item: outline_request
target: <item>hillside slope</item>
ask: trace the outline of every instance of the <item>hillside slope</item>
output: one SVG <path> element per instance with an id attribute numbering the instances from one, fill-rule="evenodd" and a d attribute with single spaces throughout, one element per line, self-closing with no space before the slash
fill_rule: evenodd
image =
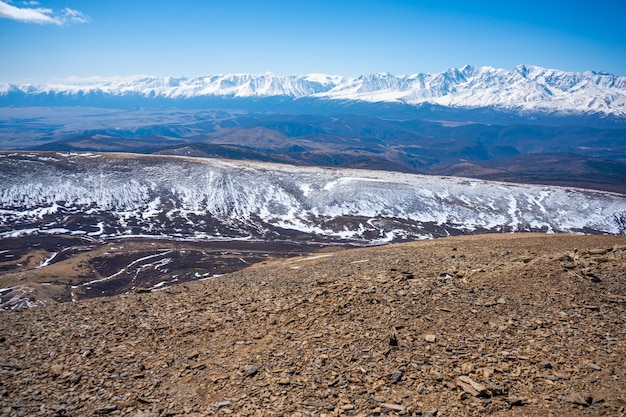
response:
<path id="1" fill-rule="evenodd" d="M 525 231 L 624 234 L 626 230 L 626 195 L 535 185 L 520 185 L 450 177 L 421 176 L 392 172 L 293 166 L 245 161 L 124 154 L 97 154 L 0 152 L 0 238 L 37 234 L 59 234 L 97 238 L 140 236 L 166 237 L 206 240 L 228 238 L 371 244 L 486 232 Z"/>
<path id="2" fill-rule="evenodd" d="M 626 317 L 626 237 L 508 234 L 451 238 L 375 248 L 358 249 L 269 262 L 214 279 L 175 286 L 166 289 L 2 313 L 0 323 L 1 372 L 0 407 L 4 415 L 261 415 L 425 415 L 436 416 L 505 415 L 623 415 L 626 404 L 625 364 L 626 334 L 623 324 Z"/>

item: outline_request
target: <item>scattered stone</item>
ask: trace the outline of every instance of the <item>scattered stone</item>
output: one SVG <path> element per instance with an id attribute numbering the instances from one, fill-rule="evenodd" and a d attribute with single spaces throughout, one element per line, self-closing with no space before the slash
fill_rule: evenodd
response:
<path id="1" fill-rule="evenodd" d="M 395 411 L 400 413 L 406 411 L 406 407 L 402 405 L 393 403 L 381 403 L 380 406 L 383 410 L 384 412 L 384 409 L 391 411 Z"/>
<path id="2" fill-rule="evenodd" d="M 487 393 L 487 389 L 484 385 L 473 380 L 469 376 L 462 375 L 457 378 L 456 385 L 460 387 L 464 391 L 473 396 L 477 397 L 485 395 Z"/>
<path id="3" fill-rule="evenodd" d="M 497 303 L 501 305 L 505 305 L 507 303 L 507 299 L 504 297 L 500 297 L 499 299 L 498 297 Z"/>
<path id="4" fill-rule="evenodd" d="M 210 404 L 214 409 L 219 410 L 226 407 L 230 407 L 232 404 L 230 401 L 226 400 L 223 401 Z"/>
<path id="5" fill-rule="evenodd" d="M 439 409 L 435 407 L 425 412 L 424 412 L 423 416 L 426 417 L 436 417 L 438 413 Z"/>
<path id="6" fill-rule="evenodd" d="M 243 369 L 243 373 L 244 377 L 251 377 L 255 376 L 258 372 L 259 371 L 259 367 L 256 365 L 248 365 Z"/>
<path id="7" fill-rule="evenodd" d="M 592 255 L 604 255 L 613 250 L 611 249 L 613 248 L 595 248 L 589 250 L 588 253 Z"/>
<path id="8" fill-rule="evenodd" d="M 543 369 L 552 369 L 552 367 L 553 367 L 551 362 L 546 360 L 539 363 L 538 366 Z"/>
<path id="9" fill-rule="evenodd" d="M 117 410 L 117 406 L 115 405 L 107 405 L 109 406 L 105 406 L 97 407 L 94 411 L 95 414 L 108 414 L 113 412 Z"/>
<path id="10" fill-rule="evenodd" d="M 396 371 L 391 374 L 391 382 L 395 384 L 396 383 L 400 381 L 403 375 L 402 371 Z"/>
<path id="11" fill-rule="evenodd" d="M 594 363 L 588 363 L 587 366 L 589 368 L 596 371 L 600 371 L 602 368 L 598 365 Z"/>
<path id="12" fill-rule="evenodd" d="M 466 375 L 471 373 L 474 371 L 474 367 L 473 363 L 469 362 L 466 362 L 461 365 L 461 372 Z"/>
<path id="13" fill-rule="evenodd" d="M 565 398 L 566 401 L 577 405 L 588 406 L 592 404 L 593 403 L 593 399 L 591 395 L 586 393 L 574 392 L 576 393 L 572 393 Z"/>
<path id="14" fill-rule="evenodd" d="M 505 400 L 509 405 L 509 407 L 519 406 L 523 406 L 526 402 L 525 398 L 516 396 L 510 396 L 505 398 Z"/>
<path id="15" fill-rule="evenodd" d="M 278 385 L 284 385 L 282 386 L 290 385 L 290 379 L 286 377 L 282 377 L 284 378 L 281 378 L 277 381 Z"/>
<path id="16" fill-rule="evenodd" d="M 401 275 L 402 275 L 402 279 L 409 280 L 414 279 L 414 274 L 410 272 L 402 272 Z"/>
<path id="17" fill-rule="evenodd" d="M 425 334 L 423 337 L 426 342 L 430 343 L 434 343 L 438 340 L 437 339 L 436 335 L 432 334 Z"/>
<path id="18" fill-rule="evenodd" d="M 594 283 L 599 283 L 604 281 L 596 275 L 592 273 L 587 273 L 586 275 L 590 280 L 590 281 Z"/>

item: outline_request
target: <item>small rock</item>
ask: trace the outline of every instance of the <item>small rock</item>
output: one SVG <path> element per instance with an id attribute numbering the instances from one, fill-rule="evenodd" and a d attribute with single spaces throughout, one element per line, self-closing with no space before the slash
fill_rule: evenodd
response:
<path id="1" fill-rule="evenodd" d="M 406 271 L 408 272 L 403 272 L 401 273 L 402 277 L 403 280 L 407 280 L 414 279 L 414 275 L 413 273 Z"/>
<path id="2" fill-rule="evenodd" d="M 379 405 L 381 406 L 380 407 L 384 409 L 391 410 L 389 411 L 404 412 L 406 409 L 407 408 L 399 404 L 389 403 L 383 403 Z"/>
<path id="3" fill-rule="evenodd" d="M 486 394 L 487 390 L 484 385 L 473 380 L 467 376 L 464 375 L 457 378 L 456 385 L 460 387 L 464 391 L 471 395 L 477 397 Z"/>
<path id="4" fill-rule="evenodd" d="M 551 369 L 553 367 L 550 361 L 543 361 L 538 364 L 538 365 L 540 368 L 547 369 Z"/>
<path id="5" fill-rule="evenodd" d="M 509 407 L 518 406 L 523 406 L 526 402 L 525 398 L 516 396 L 510 396 L 505 398 L 505 399 L 509 405 Z"/>
<path id="6" fill-rule="evenodd" d="M 397 338 L 395 334 L 391 334 L 389 338 L 389 345 L 392 346 L 398 346 L 398 342 Z"/>
<path id="7" fill-rule="evenodd" d="M 159 417 L 159 414 L 146 411 L 140 411 L 133 415 L 131 416 L 133 417 Z"/>
<path id="8" fill-rule="evenodd" d="M 568 395 L 565 399 L 566 401 L 575 404 L 584 406 L 588 406 L 592 404 L 593 403 L 593 399 L 591 395 L 578 392 Z"/>
<path id="9" fill-rule="evenodd" d="M 588 252 L 589 254 L 594 255 L 604 255 L 612 250 L 612 248 L 598 248 L 594 249 L 590 249 Z"/>
<path id="10" fill-rule="evenodd" d="M 587 273 L 586 275 L 590 280 L 590 281 L 594 283 L 598 283 L 602 282 L 602 278 L 601 280 L 599 277 L 592 273 Z"/>
<path id="11" fill-rule="evenodd" d="M 395 384 L 396 383 L 400 381 L 403 375 L 402 371 L 396 371 L 391 374 L 391 382 Z"/>
<path id="12" fill-rule="evenodd" d="M 347 411 L 354 410 L 354 408 L 355 408 L 353 404 L 345 404 L 339 407 L 339 408 L 344 411 Z"/>
<path id="13" fill-rule="evenodd" d="M 255 376 L 258 372 L 259 371 L 259 367 L 255 365 L 248 365 L 244 368 L 243 373 L 244 377 L 251 377 Z"/>
<path id="14" fill-rule="evenodd" d="M 432 372 L 431 370 L 431 375 L 434 380 L 438 382 L 441 382 L 443 379 L 443 375 L 439 372 L 435 370 L 433 370 Z"/>
<path id="15" fill-rule="evenodd" d="M 107 406 L 102 406 L 95 409 L 94 412 L 96 414 L 107 414 L 111 413 L 116 410 L 117 410 L 117 406 L 115 405 L 109 405 Z"/>
<path id="16" fill-rule="evenodd" d="M 437 339 L 436 335 L 432 334 L 427 334 L 423 337 L 426 342 L 430 343 L 434 343 L 438 340 Z"/>
<path id="17" fill-rule="evenodd" d="M 572 377 L 571 376 L 569 373 L 561 372 L 555 372 L 554 375 L 557 379 L 568 380 Z"/>
<path id="18" fill-rule="evenodd" d="M 587 367 L 593 370 L 600 371 L 602 368 L 598 365 L 593 363 L 589 363 L 588 362 Z"/>
<path id="19" fill-rule="evenodd" d="M 500 297 L 497 301 L 497 303 L 503 305 L 507 303 L 507 299 L 503 297 Z"/>
<path id="20" fill-rule="evenodd" d="M 290 383 L 290 379 L 285 377 L 286 378 L 281 378 L 276 382 L 280 385 L 289 385 Z"/>
<path id="21" fill-rule="evenodd" d="M 435 407 L 427 411 L 422 415 L 425 417 L 436 417 L 438 413 L 438 408 Z"/>
<path id="22" fill-rule="evenodd" d="M 226 400 L 224 401 L 219 402 L 215 403 L 212 403 L 211 406 L 217 410 L 222 409 L 220 408 L 228 407 L 232 404 L 230 401 Z"/>
<path id="23" fill-rule="evenodd" d="M 469 374 L 473 372 L 474 370 L 474 365 L 470 362 L 466 362 L 461 365 L 461 370 L 463 374 Z"/>

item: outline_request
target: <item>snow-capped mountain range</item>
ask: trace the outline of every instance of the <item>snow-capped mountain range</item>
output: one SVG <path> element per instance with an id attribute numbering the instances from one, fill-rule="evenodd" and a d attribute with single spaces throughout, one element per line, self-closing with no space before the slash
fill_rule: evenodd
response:
<path id="1" fill-rule="evenodd" d="M 143 156 L 124 154 L 2 153 L 0 157 L 0 238 L 34 234 L 68 234 L 89 237 L 158 236 L 191 239 L 245 239 L 306 240 L 316 242 L 350 242 L 362 244 L 377 244 L 401 240 L 411 240 L 466 233 L 528 231 L 626 234 L 626 195 L 546 186 L 520 185 L 450 177 L 438 177 L 365 170 L 319 168 L 195 158 Z"/>
<path id="2" fill-rule="evenodd" d="M 531 112 L 568 114 L 589 113 L 622 117 L 626 117 L 626 77 L 599 72 L 568 72 L 532 66 L 521 65 L 511 70 L 469 66 L 458 69 L 449 69 L 439 73 L 396 76 L 386 73 L 382 73 L 352 77 L 311 74 L 299 76 L 228 74 L 193 77 L 147 77 L 74 79 L 63 83 L 40 85 L 27 84 L 19 85 L 0 83 L 0 104 L 18 104 L 23 97 L 40 95 L 81 96 L 129 96 L 147 98 L 161 98 L 177 100 L 201 97 L 245 98 L 280 97 L 362 101 L 369 102 L 397 102 L 415 105 L 426 103 L 459 108 L 489 108 L 526 113 Z"/>

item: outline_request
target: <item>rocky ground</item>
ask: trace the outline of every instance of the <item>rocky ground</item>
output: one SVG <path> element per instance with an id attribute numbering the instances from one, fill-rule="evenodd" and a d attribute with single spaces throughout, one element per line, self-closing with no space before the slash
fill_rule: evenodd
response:
<path id="1" fill-rule="evenodd" d="M 154 290 L 0 313 L 0 413 L 7 416 L 48 415 L 109 415 L 152 416 L 203 415 L 313 416 L 364 415 L 482 416 L 550 416 L 625 415 L 626 399 L 626 237 L 606 236 L 534 235 L 494 235 L 451 238 L 408 244 L 334 252 L 266 262 L 217 278 Z"/>

